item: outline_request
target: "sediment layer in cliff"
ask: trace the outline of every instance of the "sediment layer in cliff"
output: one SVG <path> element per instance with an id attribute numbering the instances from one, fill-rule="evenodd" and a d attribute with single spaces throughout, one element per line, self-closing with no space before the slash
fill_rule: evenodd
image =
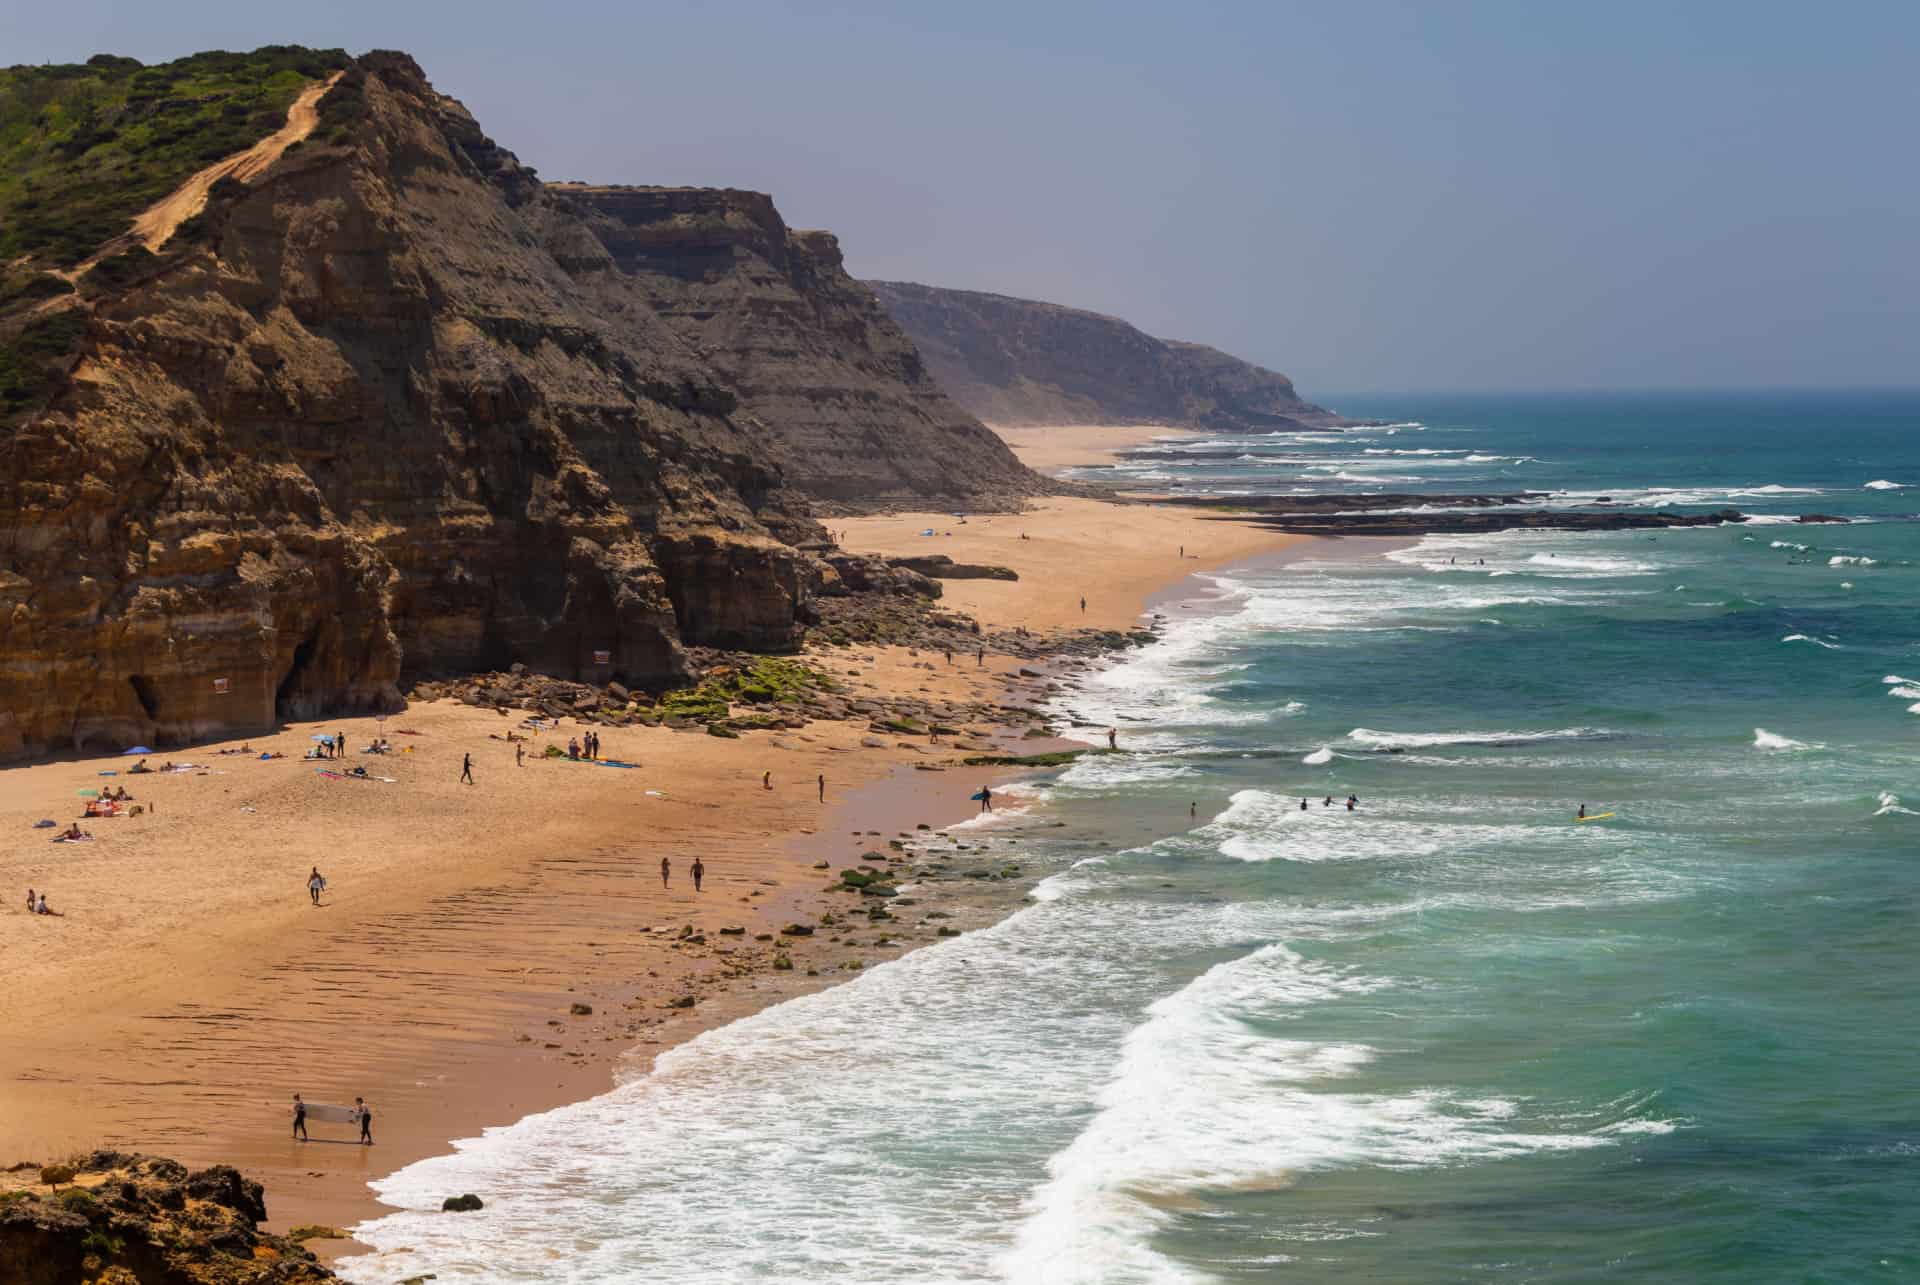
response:
<path id="1" fill-rule="evenodd" d="M 869 281 L 867 285 L 915 344 L 938 383 L 966 410 L 990 423 L 1011 426 L 1101 423 L 1149 423 L 1231 432 L 1337 427 L 1353 422 L 1300 398 L 1287 377 L 1206 346 L 1153 338 L 1121 319 L 1050 303 L 901 282 Z"/>
<path id="2" fill-rule="evenodd" d="M 679 681 L 689 645 L 786 650 L 803 636 L 826 542 L 803 492 L 1003 500 L 1044 486 L 927 382 L 907 342 L 841 269 L 830 237 L 788 232 L 766 198 L 691 193 L 689 220 L 617 217 L 622 201 L 548 189 L 401 53 L 319 59 L 280 95 L 313 117 L 306 131 L 246 182 L 222 178 L 154 253 L 123 233 L 96 251 L 57 236 L 0 270 L 0 759 L 69 748 L 168 743 L 338 711 L 398 708 L 402 675 L 497 669 L 519 661 L 549 673 L 647 686 Z M 259 56 L 225 55 L 240 82 Z M 301 89 L 339 73 L 317 100 Z"/>
<path id="3" fill-rule="evenodd" d="M 768 195 L 742 190 L 554 184 L 547 187 L 570 224 L 584 227 L 606 254 L 562 255 L 583 286 L 618 297 L 638 296 L 712 365 L 741 399 L 736 419 L 765 435 L 790 485 L 811 497 L 842 502 L 1017 499 L 1044 490 L 1046 483 L 1021 466 L 1003 442 L 951 399 L 929 374 L 913 344 L 867 289 L 846 273 L 838 241 L 830 232 L 789 230 Z"/>

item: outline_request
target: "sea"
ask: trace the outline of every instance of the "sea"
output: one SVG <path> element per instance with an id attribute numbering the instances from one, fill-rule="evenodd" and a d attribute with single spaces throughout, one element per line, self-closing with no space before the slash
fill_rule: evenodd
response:
<path id="1" fill-rule="evenodd" d="M 1054 714 L 1092 740 L 1117 727 L 1120 749 L 1010 786 L 1000 811 L 949 833 L 1044 876 L 1012 916 L 693 1039 L 614 1092 L 497 1129 L 374 1184 L 401 1211 L 355 1229 L 376 1252 L 342 1264 L 349 1281 L 788 1282 L 1864 1282 L 1920 1280 L 1920 393 L 1353 396 L 1334 403 L 1382 426 L 1341 432 L 1159 441 L 1118 472 L 1189 493 L 1539 491 L 1541 508 L 1608 502 L 1636 511 L 1749 513 L 1724 527 L 1345 540 L 1200 576 L 1162 604 L 1160 637 L 1058 697 Z M 442 1197 L 479 1192 L 483 1212 L 441 1215 Z"/>

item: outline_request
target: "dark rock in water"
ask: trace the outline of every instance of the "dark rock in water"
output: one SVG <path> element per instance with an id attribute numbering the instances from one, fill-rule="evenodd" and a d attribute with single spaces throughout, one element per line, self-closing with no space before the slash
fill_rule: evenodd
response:
<path id="1" fill-rule="evenodd" d="M 478 1196 L 470 1193 L 446 1198 L 443 1202 L 442 1208 L 443 1212 L 467 1212 L 478 1211 L 484 1208 L 484 1204 Z"/>
<path id="2" fill-rule="evenodd" d="M 1746 522 L 1746 516 L 1734 508 L 1699 514 L 1663 512 L 1514 509 L 1531 496 L 1402 496 L 1280 496 L 1181 498 L 1169 502 L 1234 514 L 1234 519 L 1293 533 L 1337 535 L 1417 535 L 1439 533 L 1488 533 L 1516 529 L 1567 530 L 1627 530 L 1706 526 Z M 1363 510 L 1416 504 L 1428 509 L 1448 503 L 1454 508 L 1417 512 L 1368 512 Z"/>
<path id="3" fill-rule="evenodd" d="M 1804 524 L 1847 524 L 1849 519 L 1837 516 L 1814 513 L 1801 515 L 1796 518 L 1796 522 Z"/>

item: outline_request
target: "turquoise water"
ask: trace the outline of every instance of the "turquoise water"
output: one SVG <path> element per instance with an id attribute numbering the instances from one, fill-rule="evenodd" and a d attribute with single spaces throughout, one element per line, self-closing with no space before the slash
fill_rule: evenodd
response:
<path id="1" fill-rule="evenodd" d="M 1125 753 L 1010 790 L 1021 807 L 982 826 L 1050 876 L 1014 917 L 692 1041 L 613 1094 L 502 1129 L 380 1184 L 407 1212 L 359 1229 L 382 1252 L 348 1264 L 351 1279 L 651 1281 L 1888 1281 L 1920 1278 L 1920 1098 L 1914 1091 L 1920 790 L 1920 524 L 1920 396 L 1430 399 L 1339 403 L 1399 425 L 1329 440 L 1249 442 L 1248 460 L 1164 463 L 1196 488 L 1467 490 L 1506 486 L 1676 508 L 1740 506 L 1757 524 L 1685 531 L 1447 537 L 1359 546 L 1204 577 L 1196 600 L 1168 606 L 1165 637 L 1060 701 L 1062 719 L 1120 730 Z M 488 1209 L 456 1220 L 425 1211 L 464 1189 L 487 1196 Z M 1860 521 L 1804 527 L 1790 517 L 1813 508 Z M 1573 825 L 1580 803 L 1613 819 Z"/>

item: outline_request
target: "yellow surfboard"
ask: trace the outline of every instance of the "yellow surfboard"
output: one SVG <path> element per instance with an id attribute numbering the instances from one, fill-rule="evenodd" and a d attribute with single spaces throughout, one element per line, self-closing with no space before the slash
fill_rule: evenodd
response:
<path id="1" fill-rule="evenodd" d="M 1582 823 L 1606 819 L 1614 817 L 1617 813 L 1611 812 L 1604 813 L 1574 818 L 1576 823 Z"/>

